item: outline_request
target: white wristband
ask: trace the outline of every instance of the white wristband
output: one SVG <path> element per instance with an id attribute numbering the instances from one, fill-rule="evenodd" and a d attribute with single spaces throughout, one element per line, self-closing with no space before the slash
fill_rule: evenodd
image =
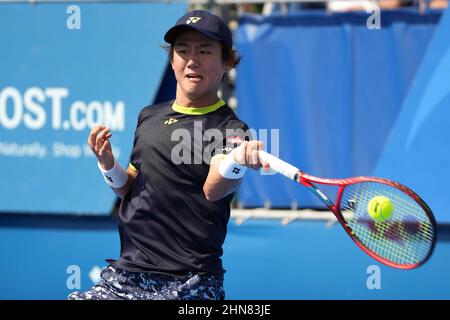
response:
<path id="1" fill-rule="evenodd" d="M 225 158 L 220 162 L 218 170 L 220 175 L 228 179 L 238 179 L 242 178 L 245 174 L 247 169 L 247 167 L 240 164 L 234 160 L 233 155 L 236 149 L 233 150 L 233 151 L 228 154 L 226 158 Z"/>
<path id="2" fill-rule="evenodd" d="M 104 170 L 101 166 L 99 162 L 98 161 L 98 166 L 104 178 L 106 183 L 110 186 L 114 188 L 118 188 L 123 187 L 126 183 L 128 179 L 128 176 L 126 172 L 114 158 L 114 167 L 109 170 Z"/>

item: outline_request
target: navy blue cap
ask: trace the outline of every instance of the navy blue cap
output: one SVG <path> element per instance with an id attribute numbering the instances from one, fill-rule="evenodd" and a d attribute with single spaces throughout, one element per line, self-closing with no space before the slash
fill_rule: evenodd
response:
<path id="1" fill-rule="evenodd" d="M 167 31 L 163 39 L 168 43 L 173 44 L 180 32 L 188 30 L 195 30 L 214 40 L 222 41 L 230 47 L 234 46 L 233 45 L 232 35 L 231 31 L 221 18 L 205 10 L 195 10 L 186 14 L 177 21 L 176 25 Z"/>

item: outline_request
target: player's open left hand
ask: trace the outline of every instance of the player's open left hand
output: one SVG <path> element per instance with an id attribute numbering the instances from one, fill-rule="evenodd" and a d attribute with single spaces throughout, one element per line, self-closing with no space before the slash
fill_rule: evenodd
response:
<path id="1" fill-rule="evenodd" d="M 112 135 L 110 128 L 100 125 L 91 129 L 88 139 L 88 143 L 91 149 L 96 156 L 99 162 L 103 169 L 107 170 L 111 169 L 114 165 L 114 156 L 112 152 L 112 148 L 109 139 Z"/>

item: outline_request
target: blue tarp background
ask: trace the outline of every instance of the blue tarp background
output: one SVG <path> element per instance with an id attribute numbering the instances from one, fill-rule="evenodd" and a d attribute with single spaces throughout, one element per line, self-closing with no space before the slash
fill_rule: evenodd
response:
<path id="1" fill-rule="evenodd" d="M 269 16 L 267 17 L 248 15 L 241 19 L 236 38 L 237 47 L 243 58 L 238 68 L 237 87 L 238 112 L 240 117 L 248 122 L 249 126 L 256 129 L 279 129 L 279 156 L 303 170 L 315 176 L 342 178 L 360 175 L 372 175 L 384 146 L 440 18 L 441 12 L 432 12 L 422 15 L 415 10 L 381 11 L 381 30 L 371 30 L 366 27 L 367 14 L 358 12 L 328 15 L 324 12 Z M 323 205 L 306 191 L 282 176 L 262 176 L 257 172 L 249 173 L 240 188 L 239 199 L 246 207 L 262 206 L 266 202 L 270 202 L 272 207 L 290 207 L 292 202 L 297 202 L 300 207 L 319 207 Z M 413 177 L 406 182 L 413 190 L 427 182 Z M 387 178 L 403 178 L 388 172 L 381 172 Z M 431 170 L 427 164 L 421 163 L 419 170 Z M 274 142 L 269 140 L 269 152 Z M 426 139 L 432 139 L 432 131 Z"/>
<path id="2" fill-rule="evenodd" d="M 414 82 L 407 96 L 375 169 L 375 174 L 390 176 L 414 187 L 417 192 L 428 202 L 439 223 L 450 223 L 450 211 L 448 207 L 450 188 L 447 182 L 450 178 L 450 128 L 449 123 L 450 111 L 450 11 L 448 8 L 442 18 L 427 52 L 418 71 Z"/>

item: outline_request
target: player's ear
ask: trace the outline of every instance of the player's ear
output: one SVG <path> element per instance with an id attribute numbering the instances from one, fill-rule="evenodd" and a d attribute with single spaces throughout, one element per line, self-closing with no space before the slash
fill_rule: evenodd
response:
<path id="1" fill-rule="evenodd" d="M 233 59 L 229 58 L 227 60 L 223 62 L 224 72 L 229 72 L 234 66 L 234 64 Z"/>
<path id="2" fill-rule="evenodd" d="M 232 68 L 232 67 L 231 63 L 227 63 L 229 64 L 224 64 L 224 71 L 225 73 L 230 71 Z"/>
<path id="3" fill-rule="evenodd" d="M 227 45 L 221 42 L 220 44 L 221 52 L 222 66 L 223 64 L 224 73 L 225 73 L 231 70 L 231 63 L 230 54 L 230 50 Z"/>

